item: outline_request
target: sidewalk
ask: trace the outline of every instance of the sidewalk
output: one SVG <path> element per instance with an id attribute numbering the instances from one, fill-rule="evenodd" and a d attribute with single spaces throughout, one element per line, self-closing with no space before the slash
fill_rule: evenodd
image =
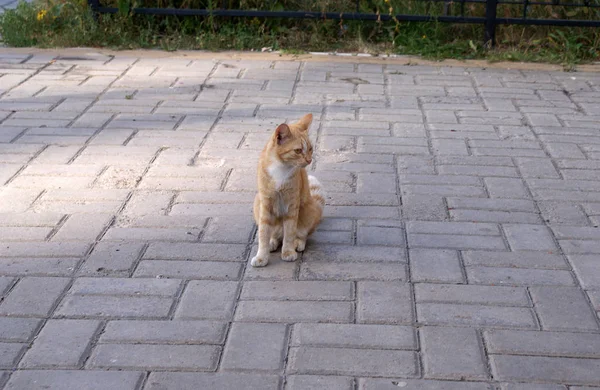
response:
<path id="1" fill-rule="evenodd" d="M 304 61 L 270 55 L 229 59 L 227 54 L 181 55 L 132 52 L 108 55 L 89 49 L 56 54 L 0 48 L 0 389 L 259 389 L 299 389 L 582 390 L 600 386 L 600 73 L 406 65 L 406 61 L 316 59 Z M 248 261 L 256 250 L 255 227 L 251 214 L 255 188 L 255 167 L 261 148 L 278 123 L 297 120 L 308 111 L 316 115 L 311 131 L 316 151 L 312 170 L 328 192 L 325 220 L 297 263 L 282 263 L 275 252 L 266 268 L 252 269 Z"/>

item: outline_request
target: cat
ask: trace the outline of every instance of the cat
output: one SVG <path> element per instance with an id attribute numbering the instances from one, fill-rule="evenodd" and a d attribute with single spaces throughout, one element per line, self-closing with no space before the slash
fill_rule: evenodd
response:
<path id="1" fill-rule="evenodd" d="M 295 261 L 298 256 L 297 251 L 304 251 L 307 237 L 313 232 L 321 221 L 326 196 L 319 181 L 313 176 L 308 175 L 305 168 L 312 162 L 313 148 L 308 133 L 313 118 L 312 114 L 307 114 L 294 124 L 282 124 L 277 127 L 265 146 L 260 156 L 257 172 L 258 189 L 253 208 L 255 221 L 258 226 L 258 252 L 251 260 L 251 266 L 262 267 L 268 264 L 269 252 L 276 251 L 282 241 L 281 259 L 285 261 Z"/>

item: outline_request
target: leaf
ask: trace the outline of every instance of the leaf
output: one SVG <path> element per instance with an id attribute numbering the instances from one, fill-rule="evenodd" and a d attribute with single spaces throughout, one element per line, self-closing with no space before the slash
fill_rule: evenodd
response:
<path id="1" fill-rule="evenodd" d="M 472 40 L 469 40 L 469 45 L 471 49 L 475 52 L 477 51 L 477 47 L 473 42 Z"/>

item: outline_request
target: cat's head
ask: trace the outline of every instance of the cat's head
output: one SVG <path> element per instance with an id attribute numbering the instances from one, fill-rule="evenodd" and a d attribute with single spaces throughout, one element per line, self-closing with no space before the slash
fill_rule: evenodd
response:
<path id="1" fill-rule="evenodd" d="M 299 167 L 307 167 L 312 161 L 313 148 L 308 134 L 308 130 L 312 122 L 313 118 L 312 114 L 306 114 L 296 123 L 288 125 L 284 124 L 279 125 L 273 134 L 272 143 L 274 152 L 280 161 L 284 164 Z"/>

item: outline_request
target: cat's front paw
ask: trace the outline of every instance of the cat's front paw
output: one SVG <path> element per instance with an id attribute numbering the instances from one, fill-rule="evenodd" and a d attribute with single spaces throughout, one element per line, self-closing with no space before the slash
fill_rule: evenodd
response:
<path id="1" fill-rule="evenodd" d="M 267 265 L 268 263 L 268 256 L 263 256 L 255 255 L 251 260 L 251 265 L 254 267 L 263 267 Z"/>
<path id="2" fill-rule="evenodd" d="M 298 256 L 297 252 L 294 250 L 282 250 L 281 259 L 284 261 L 292 262 L 296 260 L 297 260 Z"/>

